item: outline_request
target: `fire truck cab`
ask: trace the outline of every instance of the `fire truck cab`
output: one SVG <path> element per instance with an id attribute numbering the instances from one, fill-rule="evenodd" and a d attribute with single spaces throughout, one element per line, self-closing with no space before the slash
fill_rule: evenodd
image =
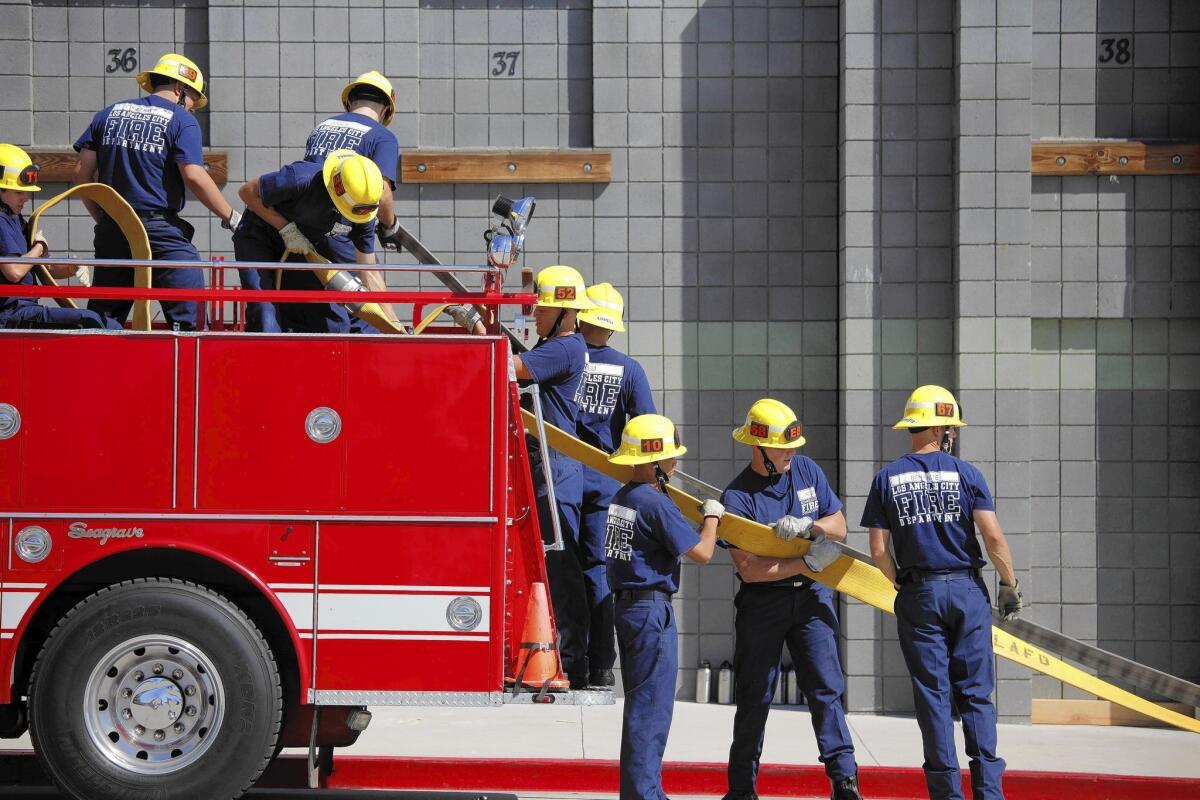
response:
<path id="1" fill-rule="evenodd" d="M 546 579 L 515 383 L 509 380 L 509 341 L 498 335 L 345 336 L 226 333 L 0 331 L 0 675 L 0 737 L 19 737 L 27 727 L 44 768 L 70 795 L 96 800 L 152 790 L 161 798 L 236 797 L 250 786 L 282 746 L 348 746 L 369 719 L 367 705 L 472 705 L 509 703 L 522 654 L 523 625 L 534 585 Z M 542 692 L 540 700 L 584 701 Z"/>

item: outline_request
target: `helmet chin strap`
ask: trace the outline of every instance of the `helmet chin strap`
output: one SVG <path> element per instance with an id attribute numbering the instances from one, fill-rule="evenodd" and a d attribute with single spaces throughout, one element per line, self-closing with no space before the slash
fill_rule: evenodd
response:
<path id="1" fill-rule="evenodd" d="M 759 450 L 762 456 L 768 479 L 773 479 L 778 473 L 777 469 L 769 457 L 764 447 L 760 445 Z"/>
<path id="2" fill-rule="evenodd" d="M 667 485 L 669 481 L 669 477 L 661 468 L 660 463 L 656 461 L 654 465 L 656 480 L 659 489 L 663 494 L 668 494 Z"/>
<path id="3" fill-rule="evenodd" d="M 560 308 L 552 329 L 546 337 L 539 337 L 538 341 L 535 346 L 539 345 L 546 340 L 552 339 L 559 335 L 560 329 L 566 313 L 566 308 Z"/>

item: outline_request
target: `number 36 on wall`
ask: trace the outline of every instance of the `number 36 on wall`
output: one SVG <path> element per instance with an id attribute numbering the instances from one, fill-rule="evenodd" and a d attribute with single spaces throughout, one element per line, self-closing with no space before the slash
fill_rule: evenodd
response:
<path id="1" fill-rule="evenodd" d="M 107 58 L 105 72 L 110 74 L 118 71 L 126 73 L 134 72 L 138 68 L 137 50 L 133 47 L 115 47 L 107 50 L 106 54 Z"/>

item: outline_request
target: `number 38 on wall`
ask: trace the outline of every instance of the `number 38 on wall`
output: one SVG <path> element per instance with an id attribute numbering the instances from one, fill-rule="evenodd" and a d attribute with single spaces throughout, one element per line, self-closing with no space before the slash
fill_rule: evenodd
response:
<path id="1" fill-rule="evenodd" d="M 138 68 L 137 52 L 136 48 L 130 47 L 122 48 L 118 47 L 107 50 L 108 62 L 105 67 L 105 72 L 110 74 L 119 71 L 126 73 L 134 72 Z"/>
<path id="2" fill-rule="evenodd" d="M 1132 59 L 1131 40 L 1127 37 L 1116 38 L 1112 37 L 1107 37 L 1099 39 L 1098 56 L 1098 63 L 1105 64 L 1112 62 L 1122 66 L 1128 64 Z"/>

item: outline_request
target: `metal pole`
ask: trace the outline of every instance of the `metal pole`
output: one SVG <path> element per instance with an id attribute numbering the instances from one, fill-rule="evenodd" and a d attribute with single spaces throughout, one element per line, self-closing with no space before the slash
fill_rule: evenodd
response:
<path id="1" fill-rule="evenodd" d="M 524 388 L 519 391 L 531 395 L 538 433 L 539 448 L 542 458 L 542 469 L 547 488 L 547 493 L 554 534 L 554 542 L 550 545 L 543 543 L 544 551 L 561 551 L 565 549 L 559 517 L 550 461 L 550 450 L 546 438 L 539 388 L 535 382 Z"/>

